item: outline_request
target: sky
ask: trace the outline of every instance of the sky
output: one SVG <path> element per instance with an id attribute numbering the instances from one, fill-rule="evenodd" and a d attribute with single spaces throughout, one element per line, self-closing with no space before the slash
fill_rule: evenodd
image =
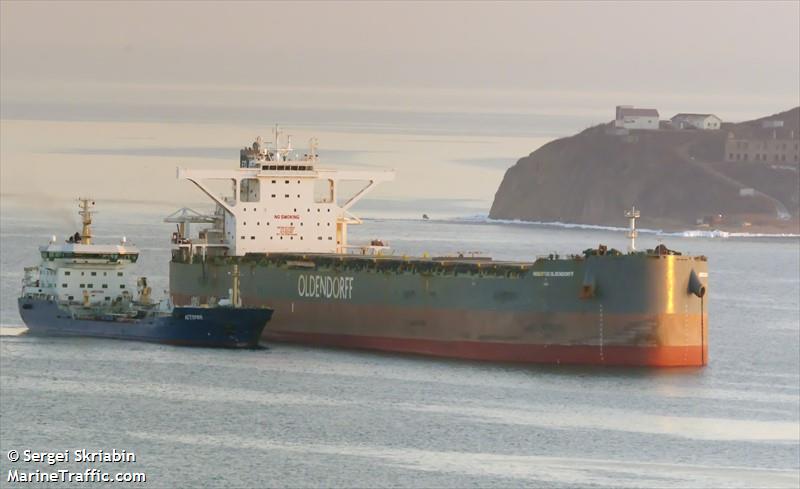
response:
<path id="1" fill-rule="evenodd" d="M 407 178 L 393 195 L 408 193 L 427 198 L 438 188 L 440 195 L 463 198 L 473 195 L 490 199 L 503 173 L 503 165 L 480 169 L 474 162 L 505 158 L 506 167 L 548 140 L 612 119 L 615 104 L 657 107 L 665 118 L 676 112 L 714 112 L 725 120 L 743 120 L 785 110 L 800 103 L 800 2 L 399 2 L 37 2 L 1 1 L 0 8 L 0 168 L 7 178 L 0 191 L 7 193 L 32 179 L 33 144 L 46 152 L 76 156 L 75 149 L 113 145 L 117 152 L 145 143 L 111 142 L 105 136 L 125 132 L 112 124 L 144 123 L 130 137 L 146 138 L 182 124 L 175 134 L 184 134 L 191 124 L 225 124 L 218 142 L 211 131 L 202 131 L 204 144 L 217 147 L 231 144 L 236 130 L 248 139 L 279 121 L 304 129 L 303 124 L 325 131 L 431 137 L 430 145 L 395 148 L 396 158 L 415 172 L 431 163 L 419 154 L 445 151 L 431 146 L 435 135 L 452 136 L 452 161 L 472 160 L 470 174 L 463 165 L 463 185 L 442 188 L 442 181 L 420 186 Z M 473 137 L 509 138 L 477 153 L 456 144 Z M 456 169 L 448 163 L 434 176 L 443 180 Z M 43 191 L 55 191 L 37 173 Z M 375 139 L 371 152 L 387 142 Z M 85 124 L 108 122 L 99 130 Z M 62 141 L 64 133 L 81 140 Z M 343 150 L 359 150 L 357 141 Z"/>
<path id="2" fill-rule="evenodd" d="M 734 108 L 764 103 L 777 110 L 797 102 L 800 73 L 800 2 L 625 2 L 621 3 L 541 2 L 318 2 L 2 2 L 1 29 L 2 100 L 90 101 L 102 85 L 102 95 L 116 100 L 194 103 L 212 93 L 216 103 L 243 102 L 226 90 L 244 87 L 255 94 L 266 88 L 305 88 L 317 92 L 310 100 L 302 93 L 286 103 L 327 99 L 328 105 L 343 97 L 355 106 L 428 107 L 443 91 L 442 107 L 468 110 L 470 94 L 491 91 L 490 102 L 498 109 L 535 110 L 535 107 L 514 107 L 514 93 L 535 92 L 581 99 L 593 93 L 629 95 L 632 104 L 683 93 L 694 100 L 730 101 Z"/>

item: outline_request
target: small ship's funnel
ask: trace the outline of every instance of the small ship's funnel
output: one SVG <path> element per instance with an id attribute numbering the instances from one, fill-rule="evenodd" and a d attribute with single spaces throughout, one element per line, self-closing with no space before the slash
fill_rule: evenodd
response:
<path id="1" fill-rule="evenodd" d="M 689 282 L 689 292 L 695 295 L 700 298 L 703 298 L 706 292 L 706 287 L 702 284 L 694 270 L 692 270 L 690 275 Z"/>

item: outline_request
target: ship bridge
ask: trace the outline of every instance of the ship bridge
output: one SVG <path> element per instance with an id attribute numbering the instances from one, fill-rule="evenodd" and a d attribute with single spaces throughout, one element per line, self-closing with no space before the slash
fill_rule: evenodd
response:
<path id="1" fill-rule="evenodd" d="M 310 139 L 308 152 L 299 157 L 293 150 L 290 137 L 284 147 L 279 146 L 280 131 L 276 127 L 274 144 L 266 146 L 260 136 L 250 147 L 240 150 L 240 168 L 229 170 L 200 170 L 177 168 L 177 179 L 190 181 L 216 203 L 219 220 L 214 231 L 214 243 L 208 241 L 209 234 L 193 243 L 184 233 L 176 240 L 186 247 L 210 245 L 225 247 L 229 255 L 242 256 L 249 253 L 290 252 L 328 253 L 345 253 L 348 247 L 346 226 L 362 222 L 348 210 L 379 183 L 394 179 L 394 171 L 341 171 L 317 167 L 316 139 Z M 340 182 L 359 182 L 359 190 L 347 195 L 339 195 Z M 227 183 L 225 192 L 215 191 L 213 181 Z"/>

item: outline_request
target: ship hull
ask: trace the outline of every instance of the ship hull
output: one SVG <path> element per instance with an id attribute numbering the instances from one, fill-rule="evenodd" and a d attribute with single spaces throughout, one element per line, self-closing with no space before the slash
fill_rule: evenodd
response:
<path id="1" fill-rule="evenodd" d="M 52 301 L 21 296 L 18 300 L 20 314 L 28 329 L 27 334 L 39 336 L 76 336 L 138 341 L 185 346 L 236 348 L 254 348 L 258 346 L 264 327 L 272 315 L 271 309 L 243 309 L 221 308 L 176 307 L 169 315 L 124 320 L 74 318 L 71 313 Z"/>
<path id="2" fill-rule="evenodd" d="M 391 261 L 306 256 L 301 260 L 271 255 L 266 257 L 227 258 L 192 264 L 173 259 L 170 275 L 172 300 L 180 304 L 222 295 L 228 270 L 235 259 L 241 269 L 242 297 L 245 304 L 270 306 L 277 313 L 264 332 L 264 339 L 335 347 L 356 348 L 502 362 L 615 365 L 663 367 L 707 365 L 708 357 L 706 299 L 690 292 L 691 275 L 707 278 L 705 261 L 691 257 L 630 255 L 541 260 L 530 264 L 503 265 L 458 263 L 433 263 L 413 260 Z"/>

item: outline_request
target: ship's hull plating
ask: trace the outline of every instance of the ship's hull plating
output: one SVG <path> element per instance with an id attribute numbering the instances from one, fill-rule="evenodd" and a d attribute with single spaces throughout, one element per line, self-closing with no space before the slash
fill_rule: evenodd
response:
<path id="1" fill-rule="evenodd" d="M 707 299 L 691 293 L 691 273 L 705 286 L 707 274 L 706 259 L 671 255 L 662 256 L 630 255 L 540 260 L 532 264 L 433 263 L 429 261 L 369 259 L 313 255 L 304 257 L 274 255 L 238 258 L 243 303 L 269 306 L 277 312 L 263 332 L 268 340 L 402 352 L 491 361 L 654 366 L 702 366 L 708 362 Z M 232 257 L 192 263 L 173 258 L 170 274 L 171 294 L 176 305 L 225 295 Z"/>
<path id="2" fill-rule="evenodd" d="M 187 346 L 235 348 L 252 348 L 257 347 L 265 325 L 272 315 L 271 309 L 242 309 L 220 308 L 175 307 L 170 315 L 121 321 L 117 320 L 75 319 L 71 313 L 52 301 L 33 298 L 23 297 L 18 299 L 19 311 L 30 335 L 55 336 L 74 336 L 118 339 Z"/>

